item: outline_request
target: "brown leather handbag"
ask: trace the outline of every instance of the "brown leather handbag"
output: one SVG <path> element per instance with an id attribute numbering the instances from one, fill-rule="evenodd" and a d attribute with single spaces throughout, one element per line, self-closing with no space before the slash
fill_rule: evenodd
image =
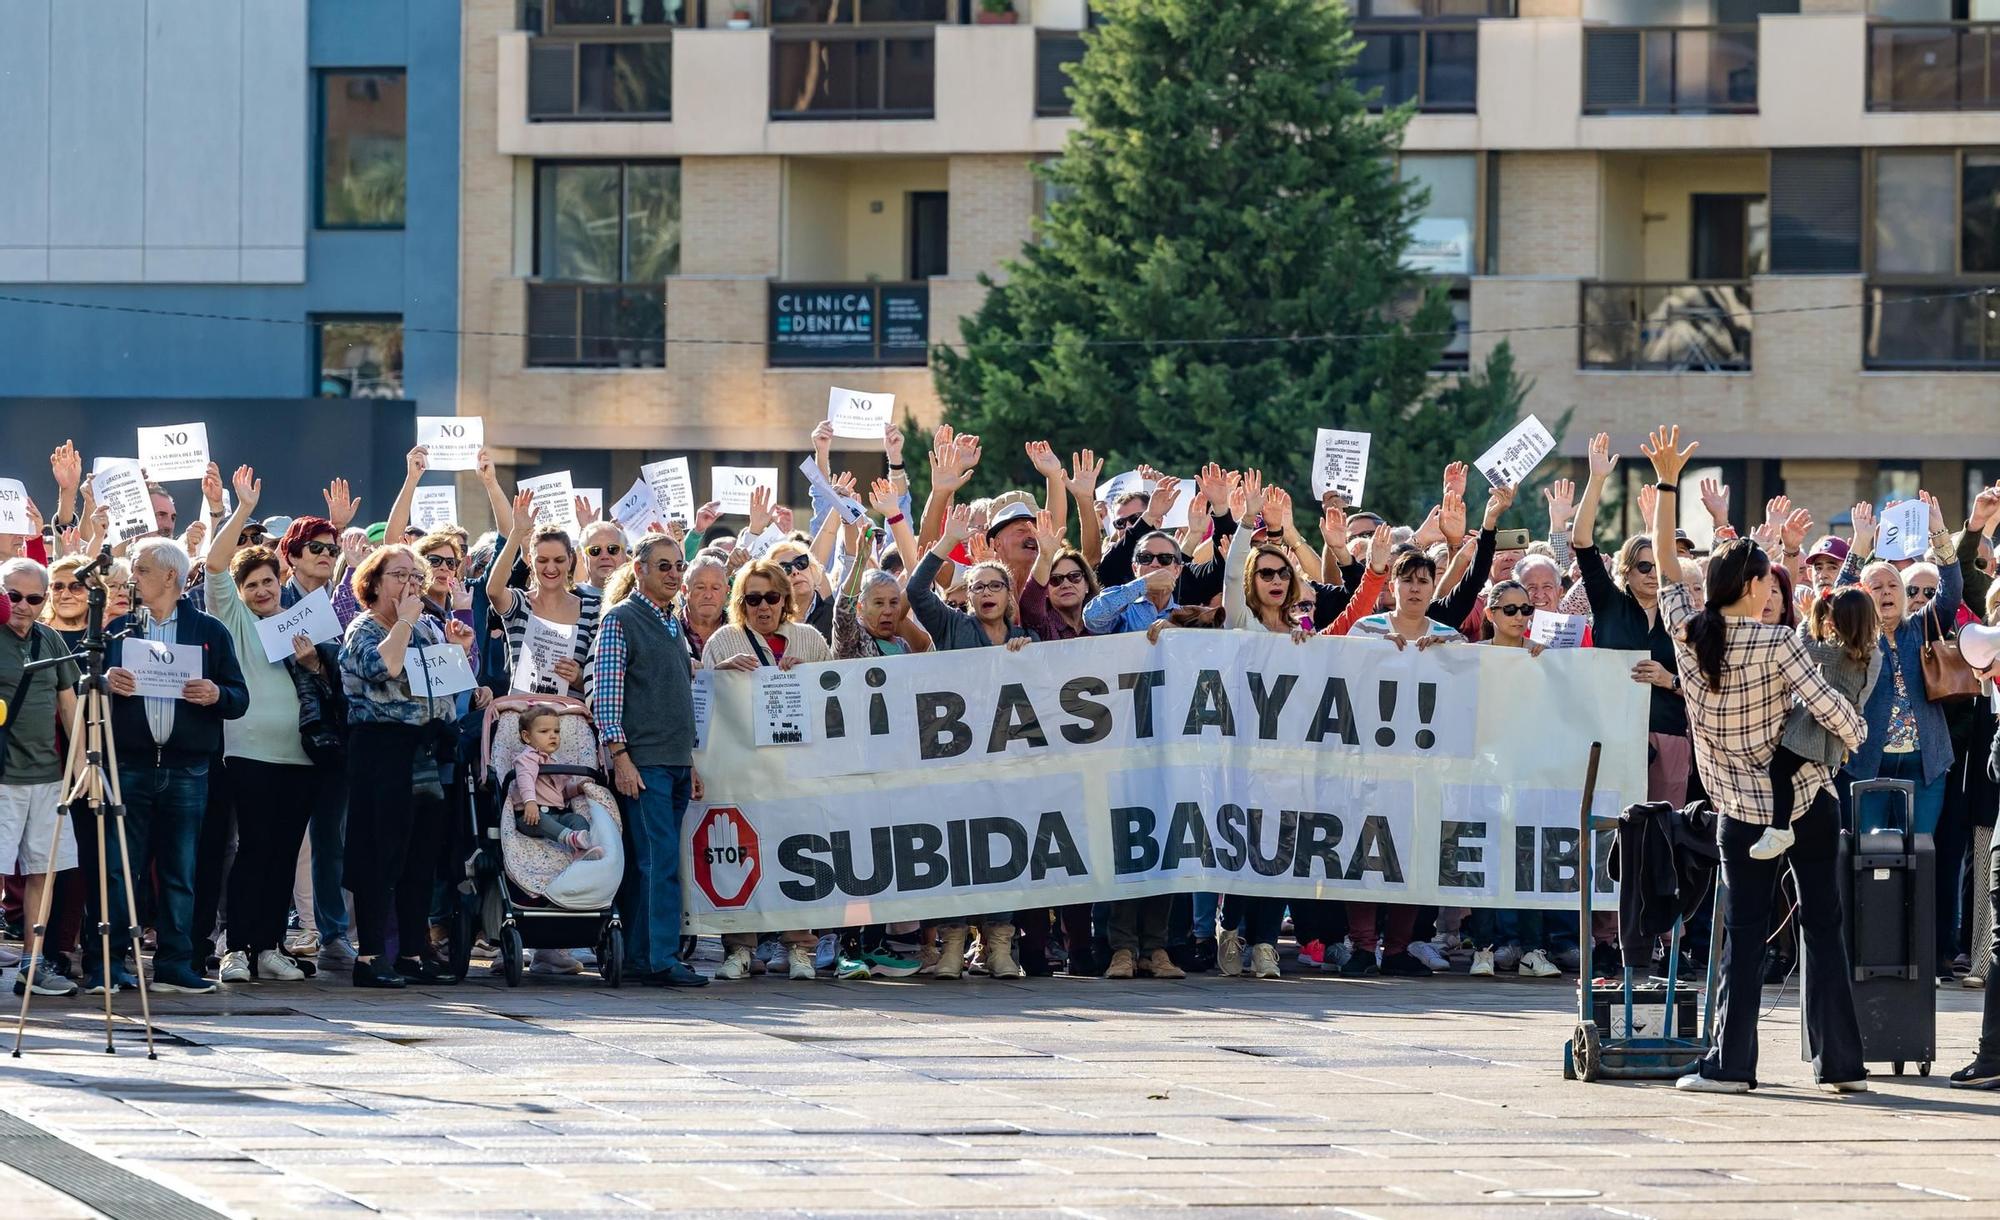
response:
<path id="1" fill-rule="evenodd" d="M 1923 615 L 1925 623 L 1925 637 L 1920 660 L 1928 700 L 1936 704 L 1977 697 L 1981 690 L 1981 679 L 1961 654 L 1957 639 L 1944 635 L 1934 612 Z"/>

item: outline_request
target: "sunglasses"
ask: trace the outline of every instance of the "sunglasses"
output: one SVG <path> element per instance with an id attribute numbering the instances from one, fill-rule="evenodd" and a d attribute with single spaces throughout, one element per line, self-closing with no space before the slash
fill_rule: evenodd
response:
<path id="1" fill-rule="evenodd" d="M 1653 561 L 1643 561 L 1636 561 L 1632 566 L 1632 570 L 1642 575 L 1652 575 L 1656 570 L 1657 564 Z"/>
<path id="2" fill-rule="evenodd" d="M 1270 569 L 1258 568 L 1255 574 L 1257 579 L 1274 581 L 1283 580 L 1288 582 L 1293 574 L 1289 568 L 1276 568 Z"/>
<path id="3" fill-rule="evenodd" d="M 456 571 L 460 566 L 460 561 L 457 557 L 448 555 L 428 555 L 424 557 L 431 567 Z"/>
<path id="4" fill-rule="evenodd" d="M 968 591 L 974 595 L 978 595 L 1008 591 L 1008 586 L 1005 582 L 991 581 L 987 581 L 970 585 Z"/>
<path id="5" fill-rule="evenodd" d="M 1913 599 L 1919 598 L 1928 599 L 1936 596 L 1940 590 L 1936 587 L 1910 585 L 1905 587 L 1906 596 Z"/>
<path id="6" fill-rule="evenodd" d="M 320 556 L 331 557 L 340 554 L 340 547 L 337 542 L 319 541 L 309 541 L 304 544 L 302 550 Z"/>
<path id="7" fill-rule="evenodd" d="M 47 598 L 44 594 L 26 594 L 12 590 L 7 590 L 7 596 L 10 601 L 16 603 L 25 603 L 30 606 L 41 606 Z"/>
<path id="8" fill-rule="evenodd" d="M 1080 571 L 1073 570 L 1052 575 L 1049 582 L 1052 587 L 1057 585 L 1074 584 L 1082 585 L 1086 583 L 1086 575 Z"/>
<path id="9" fill-rule="evenodd" d="M 72 593 L 82 593 L 87 592 L 87 586 L 82 582 L 51 581 L 50 590 L 51 594 Z"/>
<path id="10" fill-rule="evenodd" d="M 742 595 L 742 602 L 747 607 L 758 607 L 764 605 L 779 606 L 787 600 L 784 593 L 774 592 L 764 593 L 750 592 Z"/>
<path id="11" fill-rule="evenodd" d="M 803 554 L 789 560 L 777 561 L 778 566 L 790 573 L 798 574 L 806 572 L 811 566 L 811 555 Z"/>
<path id="12" fill-rule="evenodd" d="M 655 563 L 654 567 L 657 572 L 664 573 L 685 571 L 690 563 L 684 559 L 674 559 L 672 560 L 662 560 Z"/>
<path id="13" fill-rule="evenodd" d="M 1150 566 L 1177 566 L 1183 561 L 1178 554 L 1170 553 L 1144 553 L 1135 557 L 1134 562 L 1135 569 Z"/>
<path id="14" fill-rule="evenodd" d="M 1113 523 L 1114 531 L 1122 533 L 1130 528 L 1142 519 L 1143 513 L 1136 513 L 1125 517 L 1114 519 Z"/>
<path id="15" fill-rule="evenodd" d="M 1513 617 L 1524 617 L 1531 616 L 1535 608 L 1531 605 L 1518 605 L 1496 606 L 1492 608 L 1493 613 Z"/>
<path id="16" fill-rule="evenodd" d="M 592 557 L 598 557 L 606 555 L 617 556 L 623 554 L 625 549 L 622 544 L 594 544 L 584 548 L 586 554 Z"/>

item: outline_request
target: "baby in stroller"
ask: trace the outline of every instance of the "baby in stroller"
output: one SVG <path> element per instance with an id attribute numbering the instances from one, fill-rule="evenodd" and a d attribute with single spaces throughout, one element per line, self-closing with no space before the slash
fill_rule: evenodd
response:
<path id="1" fill-rule="evenodd" d="M 543 777 L 540 772 L 542 765 L 552 765 L 561 744 L 560 714 L 551 706 L 535 706 L 520 713 L 519 732 L 524 748 L 514 762 L 514 802 L 516 810 L 516 829 L 523 835 L 540 837 L 559 843 L 582 859 L 600 859 L 605 851 L 590 841 L 588 819 L 567 809 L 585 782 L 581 776 Z"/>

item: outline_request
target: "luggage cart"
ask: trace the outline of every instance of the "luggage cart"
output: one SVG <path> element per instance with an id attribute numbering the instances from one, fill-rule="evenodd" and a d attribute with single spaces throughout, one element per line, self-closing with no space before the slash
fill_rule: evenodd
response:
<path id="1" fill-rule="evenodd" d="M 1716 873 L 1712 933 L 1704 988 L 1700 1001 L 1699 1036 L 1683 1035 L 1676 1030 L 1679 950 L 1685 921 L 1677 919 L 1672 929 L 1663 1002 L 1663 1026 L 1659 1036 L 1634 1036 L 1636 970 L 1624 966 L 1620 991 L 1626 1035 L 1616 1036 L 1600 1031 L 1596 1018 L 1596 991 L 1587 973 L 1592 940 L 1592 901 L 1595 865 L 1594 832 L 1618 827 L 1618 817 L 1593 817 L 1593 799 L 1603 743 L 1593 742 L 1579 812 L 1579 882 L 1581 895 L 1579 933 L 1583 972 L 1578 981 L 1578 1022 L 1563 1051 L 1563 1077 L 1572 1080 L 1670 1080 L 1684 1075 L 1713 1047 L 1714 1003 L 1720 968 L 1727 891 L 1719 868 Z"/>

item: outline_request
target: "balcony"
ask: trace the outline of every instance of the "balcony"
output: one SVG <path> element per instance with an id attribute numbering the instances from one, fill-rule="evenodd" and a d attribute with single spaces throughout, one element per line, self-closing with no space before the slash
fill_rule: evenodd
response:
<path id="1" fill-rule="evenodd" d="M 928 26 L 777 28 L 771 34 L 769 117 L 774 121 L 875 119 L 928 119 L 934 117 L 936 80 L 935 30 Z"/>
<path id="2" fill-rule="evenodd" d="M 1633 27 L 1585 28 L 1583 113 L 1593 115 L 1677 114 L 1684 115 L 1755 113 L 1758 108 L 1758 28 L 1754 25 L 1726 26 Z"/>
<path id="3" fill-rule="evenodd" d="M 664 120 L 671 119 L 673 44 L 668 37 L 636 39 L 578 41 L 548 38 L 532 39 L 529 50 L 527 108 L 529 121 L 619 121 Z"/>
<path id="4" fill-rule="evenodd" d="M 1944 111 L 1993 110 L 2000 106 L 2000 24 L 1943 23 L 1935 24 L 1878 24 L 1868 27 L 1868 108 L 1873 111 Z"/>
<path id="5" fill-rule="evenodd" d="M 1038 30 L 1036 45 L 1035 113 L 1037 117 L 1065 117 L 1073 113 L 1068 91 L 1072 79 L 1063 67 L 1081 60 L 1084 53 L 1084 42 L 1081 34 L 1067 31 Z"/>
<path id="6" fill-rule="evenodd" d="M 811 366 L 885 367 L 926 365 L 929 345 L 929 286 L 924 283 L 773 283 L 769 290 L 768 364 L 772 367 Z"/>
<path id="7" fill-rule="evenodd" d="M 1868 284 L 1866 288 L 1863 344 L 1864 368 L 1875 370 L 2000 371 L 2000 284 L 1934 283 Z"/>
<path id="8" fill-rule="evenodd" d="M 1476 24 L 1454 24 L 1362 23 L 1355 26 L 1355 34 L 1362 47 L 1349 74 L 1354 84 L 1364 95 L 1379 88 L 1380 94 L 1370 104 L 1372 110 L 1391 108 L 1414 102 L 1419 112 L 1470 113 L 1477 110 L 1478 36 Z"/>
<path id="9" fill-rule="evenodd" d="M 622 284 L 534 281 L 527 282 L 527 365 L 535 368 L 659 368 L 665 365 L 665 289 L 663 284 Z"/>
<path id="10" fill-rule="evenodd" d="M 1751 287 L 1746 280 L 1681 283 L 1585 281 L 1581 286 L 1579 367 L 1585 370 L 1668 372 L 1748 372 L 1751 368 Z"/>

